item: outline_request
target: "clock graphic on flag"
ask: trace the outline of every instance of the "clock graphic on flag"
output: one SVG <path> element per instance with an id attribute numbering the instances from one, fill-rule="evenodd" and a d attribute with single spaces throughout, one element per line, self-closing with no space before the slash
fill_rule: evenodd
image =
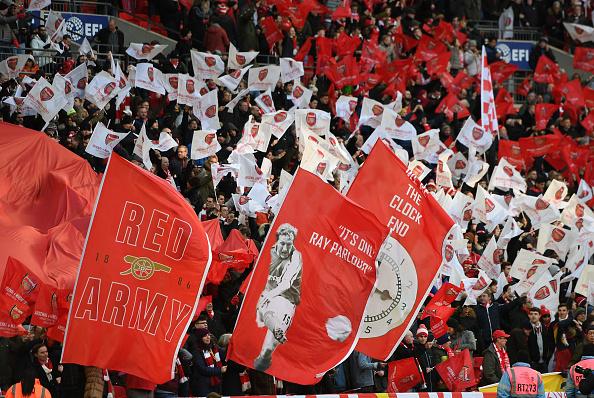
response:
<path id="1" fill-rule="evenodd" d="M 409 254 L 399 242 L 388 235 L 381 248 L 376 260 L 378 268 L 376 285 L 367 306 L 364 319 L 362 338 L 372 338 L 381 336 L 402 324 L 413 309 L 417 293 L 418 282 L 415 264 Z"/>

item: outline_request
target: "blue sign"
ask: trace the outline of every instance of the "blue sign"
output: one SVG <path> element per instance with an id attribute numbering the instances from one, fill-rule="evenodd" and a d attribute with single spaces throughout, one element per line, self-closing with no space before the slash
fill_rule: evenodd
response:
<path id="1" fill-rule="evenodd" d="M 520 70 L 530 70 L 529 61 L 530 54 L 534 46 L 534 42 L 524 41 L 498 41 L 496 47 L 501 54 L 501 59 L 510 64 L 517 65 Z"/>
<path id="2" fill-rule="evenodd" d="M 61 13 L 65 20 L 66 29 L 72 40 L 80 44 L 85 37 L 90 41 L 96 34 L 100 30 L 108 25 L 109 17 L 102 15 L 75 13 L 68 13 L 65 12 Z M 39 18 L 41 13 L 37 11 L 32 13 L 35 16 L 32 22 L 33 26 L 38 26 L 41 22 Z M 48 12 L 44 10 L 41 14 L 41 18 L 46 19 Z"/>

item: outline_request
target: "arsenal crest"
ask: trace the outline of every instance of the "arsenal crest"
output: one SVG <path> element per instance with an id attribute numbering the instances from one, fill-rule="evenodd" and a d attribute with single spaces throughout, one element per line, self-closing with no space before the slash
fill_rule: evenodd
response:
<path id="1" fill-rule="evenodd" d="M 376 104 L 372 106 L 372 114 L 373 112 L 374 116 L 378 116 L 382 115 L 383 111 L 384 108 L 380 105 Z"/>
<path id="2" fill-rule="evenodd" d="M 186 90 L 189 94 L 193 94 L 195 91 L 195 84 L 194 80 L 190 79 L 189 79 L 187 80 L 186 81 Z"/>
<path id="3" fill-rule="evenodd" d="M 206 109 L 205 114 L 208 118 L 212 118 L 212 117 L 216 116 L 217 110 L 217 109 L 216 105 L 211 105 Z"/>
<path id="4" fill-rule="evenodd" d="M 268 74 L 268 69 L 263 69 L 259 71 L 258 75 L 258 79 L 261 81 L 265 80 Z"/>
<path id="5" fill-rule="evenodd" d="M 287 112 L 283 111 L 281 111 L 276 114 L 275 114 L 274 118 L 275 122 L 279 123 L 285 121 L 287 117 Z"/>
<path id="6" fill-rule="evenodd" d="M 212 133 L 208 133 L 210 134 L 206 134 L 204 140 L 207 145 L 210 146 L 213 142 L 216 137 L 216 134 Z"/>
<path id="7" fill-rule="evenodd" d="M 105 95 L 110 95 L 116 87 L 116 83 L 114 82 L 110 82 L 104 87 L 104 91 L 103 89 Z"/>
<path id="8" fill-rule="evenodd" d="M 313 127 L 316 123 L 316 114 L 313 112 L 308 112 L 306 116 L 306 123 L 311 127 Z"/>
<path id="9" fill-rule="evenodd" d="M 52 89 L 49 87 L 45 87 L 41 90 L 40 94 L 40 98 L 42 101 L 46 101 L 50 100 L 54 97 L 54 93 Z"/>
<path id="10" fill-rule="evenodd" d="M 211 67 L 215 66 L 216 62 L 216 59 L 214 57 L 208 56 L 204 58 L 204 60 L 206 65 L 211 68 Z"/>

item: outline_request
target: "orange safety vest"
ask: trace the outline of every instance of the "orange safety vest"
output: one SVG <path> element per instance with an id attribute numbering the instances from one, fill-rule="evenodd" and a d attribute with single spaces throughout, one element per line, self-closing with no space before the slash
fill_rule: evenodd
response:
<path id="1" fill-rule="evenodd" d="M 538 393 L 538 387 L 541 381 L 541 377 L 540 373 L 528 367 L 512 367 L 506 371 L 510 380 L 510 393 L 512 397 L 536 397 Z"/>
<path id="2" fill-rule="evenodd" d="M 51 394 L 46 388 L 41 385 L 39 380 L 35 378 L 35 383 L 33 393 L 27 397 L 34 398 L 51 398 Z M 18 383 L 11 386 L 7 392 L 5 398 L 23 398 L 21 383 Z"/>
<path id="3" fill-rule="evenodd" d="M 570 368 L 570 375 L 573 381 L 576 388 L 579 388 L 579 384 L 580 382 L 584 377 L 584 375 L 575 372 L 575 366 L 579 366 L 583 368 L 592 369 L 594 370 L 594 359 L 586 359 L 577 363 Z"/>

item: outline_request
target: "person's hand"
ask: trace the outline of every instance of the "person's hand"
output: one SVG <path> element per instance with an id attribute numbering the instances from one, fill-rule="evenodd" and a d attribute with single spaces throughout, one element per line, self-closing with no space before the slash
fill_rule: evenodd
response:
<path id="1" fill-rule="evenodd" d="M 382 370 L 380 370 L 376 372 L 377 376 L 382 377 L 384 376 L 385 372 Z"/>
<path id="2" fill-rule="evenodd" d="M 222 366 L 221 371 L 221 373 L 226 373 L 227 369 L 227 366 Z"/>
<path id="3" fill-rule="evenodd" d="M 59 364 L 61 365 L 58 365 L 58 370 L 59 372 L 63 372 L 63 365 Z"/>

